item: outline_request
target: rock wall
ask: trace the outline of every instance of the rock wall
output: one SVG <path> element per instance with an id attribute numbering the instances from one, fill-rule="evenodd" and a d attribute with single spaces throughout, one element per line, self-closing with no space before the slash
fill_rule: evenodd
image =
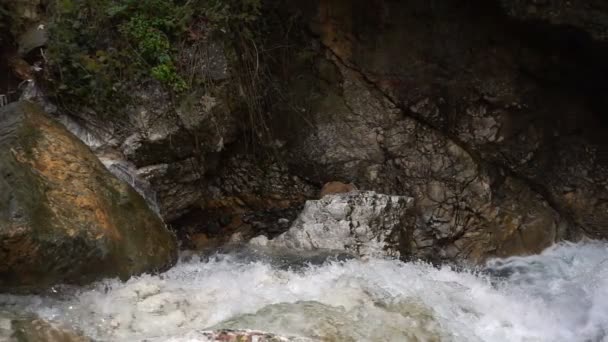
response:
<path id="1" fill-rule="evenodd" d="M 321 43 L 317 50 L 320 56 L 315 62 L 316 80 L 297 75 L 291 88 L 313 84 L 311 92 L 301 94 L 301 103 L 308 103 L 305 120 L 314 124 L 301 126 L 297 133 L 287 138 L 293 172 L 319 183 L 336 179 L 353 182 L 360 188 L 389 193 L 412 194 L 418 214 L 414 256 L 479 260 L 490 255 L 506 255 L 538 252 L 558 240 L 584 235 L 599 238 L 606 237 L 607 210 L 606 205 L 606 141 L 602 136 L 607 121 L 603 112 L 606 68 L 601 60 L 607 51 L 597 30 L 585 31 L 587 26 L 554 25 L 554 21 L 528 20 L 528 16 L 505 10 L 506 2 L 456 1 L 435 2 L 421 1 L 352 1 L 328 0 L 302 6 L 309 17 L 310 29 Z M 593 13 L 606 13 L 596 6 Z M 547 2 L 550 7 L 559 2 Z"/>
<path id="2" fill-rule="evenodd" d="M 225 53 L 223 42 L 208 36 L 180 49 L 184 61 L 198 60 L 192 76 L 213 81 L 214 87 L 199 87 L 177 99 L 151 81 L 133 87 L 130 103 L 116 121 L 95 122 L 95 108 L 87 108 L 72 118 L 72 131 L 88 142 L 105 165 L 141 191 L 164 218 L 174 226 L 187 247 L 223 244 L 237 231 L 243 239 L 262 233 L 272 238 L 287 229 L 306 200 L 314 198 L 324 183 L 338 181 L 354 184 L 357 189 L 413 197 L 415 220 L 409 256 L 431 259 L 465 259 L 478 262 L 489 256 L 535 253 L 560 240 L 582 237 L 605 238 L 608 234 L 608 143 L 603 132 L 607 128 L 606 101 L 608 7 L 601 2 L 480 0 L 456 1 L 319 0 L 283 2 L 281 18 L 294 28 L 288 32 L 277 26 L 264 33 L 267 47 L 261 60 L 270 64 L 272 82 L 263 84 L 281 89 L 279 98 L 268 99 L 267 122 L 257 122 L 243 112 L 242 85 L 237 84 L 239 70 Z M 272 133 L 271 139 L 256 142 L 254 126 L 267 126 Z"/>

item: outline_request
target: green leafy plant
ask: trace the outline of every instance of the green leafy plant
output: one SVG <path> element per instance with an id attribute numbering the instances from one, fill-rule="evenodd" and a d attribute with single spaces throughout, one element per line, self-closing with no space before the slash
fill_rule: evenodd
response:
<path id="1" fill-rule="evenodd" d="M 103 0 L 99 1 L 87 0 L 59 0 L 56 5 L 54 19 L 51 26 L 50 56 L 59 80 L 61 95 L 96 95 L 97 99 L 110 98 L 116 100 L 127 80 L 150 75 L 177 92 L 185 90 L 185 83 L 178 74 L 174 65 L 171 39 L 181 33 L 176 23 L 180 15 L 178 7 L 171 0 L 163 1 Z"/>
<path id="2" fill-rule="evenodd" d="M 188 90 L 192 82 L 184 77 L 178 56 L 177 46 L 194 26 L 205 23 L 206 30 L 237 37 L 251 46 L 256 38 L 254 23 L 261 17 L 261 0 L 57 0 L 52 10 L 52 19 L 49 27 L 50 31 L 49 52 L 50 73 L 48 79 L 58 101 L 67 109 L 90 108 L 99 115 L 114 117 L 123 110 L 129 99 L 128 95 L 132 87 L 148 79 L 155 79 L 163 85 L 176 97 Z M 236 56 L 238 51 L 230 54 Z"/>
<path id="3" fill-rule="evenodd" d="M 186 83 L 175 67 L 171 41 L 183 33 L 184 28 L 181 24 L 186 15 L 184 9 L 170 1 L 161 0 L 143 1 L 127 0 L 108 8 L 107 12 L 111 17 L 122 19 L 119 28 L 120 33 L 131 43 L 139 57 L 143 58 L 143 63 L 149 66 L 150 75 L 171 88 L 176 92 L 181 92 L 187 89 Z"/>

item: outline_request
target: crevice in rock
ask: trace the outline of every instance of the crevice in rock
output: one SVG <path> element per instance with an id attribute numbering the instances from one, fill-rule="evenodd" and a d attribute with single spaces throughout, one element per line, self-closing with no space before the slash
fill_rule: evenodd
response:
<path id="1" fill-rule="evenodd" d="M 469 148 L 466 144 L 456 137 L 448 132 L 441 129 L 410 110 L 401 106 L 389 95 L 380 88 L 377 83 L 371 79 L 362 71 L 354 65 L 346 62 L 346 61 L 333 51 L 331 47 L 321 43 L 340 64 L 359 75 L 363 81 L 377 93 L 381 95 L 385 101 L 389 102 L 394 108 L 399 110 L 404 115 L 414 120 L 425 127 L 439 132 L 444 135 L 465 151 L 477 162 L 482 161 L 478 153 Z M 349 110 L 353 110 L 349 106 Z"/>
<path id="2" fill-rule="evenodd" d="M 15 74 L 15 60 L 22 60 L 17 58 L 17 49 L 11 35 L 0 32 L 1 35 L 0 40 L 0 91 L 1 100 L 0 98 L 0 108 L 8 103 L 18 100 L 20 94 L 19 85 L 21 81 Z"/>

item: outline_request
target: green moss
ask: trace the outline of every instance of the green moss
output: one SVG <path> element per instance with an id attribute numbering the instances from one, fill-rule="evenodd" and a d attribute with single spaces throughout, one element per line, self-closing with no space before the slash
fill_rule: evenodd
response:
<path id="1" fill-rule="evenodd" d="M 260 0 L 95 0 L 58 0 L 53 8 L 50 26 L 49 55 L 51 73 L 48 78 L 59 104 L 76 111 L 82 108 L 91 108 L 100 116 L 116 119 L 116 115 L 122 113 L 129 102 L 129 94 L 133 88 L 151 79 L 157 80 L 172 93 L 172 98 L 178 97 L 187 90 L 193 82 L 185 71 L 187 66 L 180 65 L 177 49 L 180 43 L 192 38 L 192 30 L 205 29 L 205 35 L 212 31 L 231 35 L 236 32 L 247 35 L 249 40 L 253 35 L 253 24 L 260 16 Z"/>
<path id="2" fill-rule="evenodd" d="M 140 58 L 149 66 L 149 74 L 178 93 L 187 89 L 186 83 L 175 67 L 170 38 L 179 36 L 183 30 L 182 24 L 186 15 L 183 8 L 177 6 L 173 1 L 155 0 L 142 2 L 126 1 L 109 9 L 112 17 L 123 17 L 122 22 L 119 26 L 119 30 L 135 49 Z"/>

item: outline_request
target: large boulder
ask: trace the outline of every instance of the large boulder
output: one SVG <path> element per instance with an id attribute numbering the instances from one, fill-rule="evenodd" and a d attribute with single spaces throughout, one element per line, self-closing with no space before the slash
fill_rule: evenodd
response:
<path id="1" fill-rule="evenodd" d="M 415 217 L 412 210 L 413 206 L 413 199 L 405 196 L 392 196 L 380 194 L 371 191 L 361 192 L 352 192 L 325 196 L 319 200 L 307 201 L 304 209 L 288 231 L 269 241 L 263 236 L 252 239 L 251 244 L 277 248 L 285 248 L 300 251 L 330 251 L 343 252 L 362 257 L 380 257 L 384 256 L 395 257 L 408 256 L 410 249 L 411 237 L 414 227 Z"/>
<path id="2" fill-rule="evenodd" d="M 137 193 L 125 183 L 113 177 L 96 157 L 85 145 L 62 126 L 46 115 L 34 103 L 18 102 L 4 107 L 0 112 L 0 291 L 40 289 L 59 282 L 80 283 L 106 277 L 126 278 L 134 274 L 161 270 L 175 263 L 177 247 L 175 239 L 160 219 Z"/>

